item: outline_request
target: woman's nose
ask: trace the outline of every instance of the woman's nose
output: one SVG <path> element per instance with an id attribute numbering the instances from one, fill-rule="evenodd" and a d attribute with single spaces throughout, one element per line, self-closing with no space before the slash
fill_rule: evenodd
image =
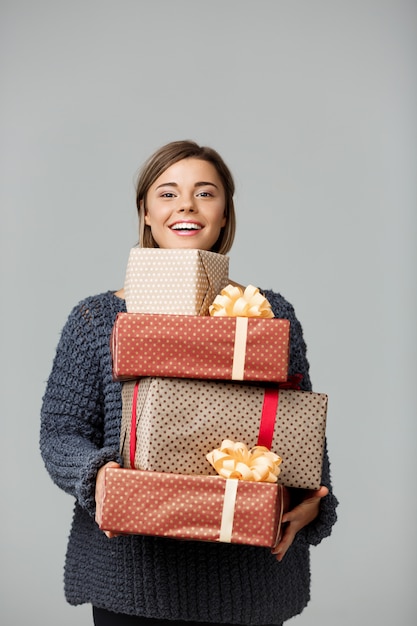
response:
<path id="1" fill-rule="evenodd" d="M 189 198 L 182 198 L 179 204 L 178 210 L 181 212 L 195 212 L 196 208 L 194 201 L 195 200 L 191 197 Z"/>

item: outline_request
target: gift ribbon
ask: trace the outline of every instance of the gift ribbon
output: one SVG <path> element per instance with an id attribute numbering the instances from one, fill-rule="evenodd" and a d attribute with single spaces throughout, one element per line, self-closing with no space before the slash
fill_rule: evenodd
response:
<path id="1" fill-rule="evenodd" d="M 225 490 L 224 495 L 222 515 L 220 528 L 219 541 L 229 543 L 231 542 L 233 526 L 235 506 L 238 486 L 238 479 L 232 479 L 230 478 L 225 480 Z"/>
<path id="2" fill-rule="evenodd" d="M 248 326 L 248 317 L 237 317 L 236 320 L 235 332 L 234 349 L 232 371 L 232 380 L 244 380 L 244 372 L 246 349 Z"/>
<path id="3" fill-rule="evenodd" d="M 257 288 L 252 285 L 248 285 L 244 290 L 240 287 L 236 285 L 228 284 L 216 297 L 209 309 L 210 316 L 231 317 L 236 317 L 234 349 L 233 358 L 231 380 L 244 380 L 244 372 L 248 326 L 248 317 L 263 318 L 273 318 L 274 316 L 270 304 Z"/>
<path id="4" fill-rule="evenodd" d="M 137 380 L 134 387 L 132 403 L 131 423 L 130 436 L 130 464 L 131 468 L 135 468 L 136 444 L 136 424 L 137 404 L 137 400 L 139 384 L 139 380 Z"/>
<path id="5" fill-rule="evenodd" d="M 273 433 L 278 409 L 279 397 L 279 388 L 265 388 L 264 397 L 259 430 L 257 444 L 259 446 L 264 446 L 270 449 L 272 445 Z"/>
<path id="6" fill-rule="evenodd" d="M 250 317 L 273 318 L 274 315 L 269 302 L 260 292 L 259 289 L 249 284 L 244 290 L 239 286 L 229 284 L 218 294 L 209 308 L 209 312 L 211 316 L 244 317 Z"/>
<path id="7" fill-rule="evenodd" d="M 269 388 L 265 388 L 264 397 L 257 443 L 258 446 L 264 446 L 270 449 L 272 445 L 273 436 L 276 419 L 278 411 L 279 399 L 279 393 L 280 389 L 286 389 L 299 390 L 301 382 L 303 377 L 302 374 L 297 373 L 289 376 L 287 382 L 280 383 L 279 387 Z"/>

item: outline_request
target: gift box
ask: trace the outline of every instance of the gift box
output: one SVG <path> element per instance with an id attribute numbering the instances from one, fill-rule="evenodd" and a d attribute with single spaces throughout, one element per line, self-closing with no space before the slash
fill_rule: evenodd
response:
<path id="1" fill-rule="evenodd" d="M 234 543 L 273 547 L 278 543 L 283 512 L 288 509 L 289 497 L 286 489 L 276 483 L 247 482 L 235 479 L 226 479 L 219 476 L 197 476 L 113 468 L 106 468 L 101 520 L 99 524 L 101 529 L 126 534 L 140 534 L 191 540 Z"/>
<path id="2" fill-rule="evenodd" d="M 224 438 L 243 442 L 249 447 L 262 444 L 283 458 L 278 481 L 284 486 L 316 489 L 320 486 L 327 411 L 327 395 L 318 393 L 244 383 L 173 378 L 147 377 L 123 383 L 122 390 L 121 452 L 125 467 L 183 474 L 213 474 L 214 470 L 206 465 L 205 456 L 210 449 L 218 448 Z"/>
<path id="3" fill-rule="evenodd" d="M 268 319 L 241 317 L 222 317 L 119 313 L 114 324 L 111 343 L 113 362 L 113 375 L 116 380 L 123 380 L 146 376 L 233 380 L 270 381 L 282 382 L 287 380 L 289 349 L 289 321 L 285 319 Z"/>
<path id="4" fill-rule="evenodd" d="M 203 250 L 187 249 L 175 249 L 141 248 L 135 247 L 130 250 L 126 272 L 124 288 L 127 312 L 176 314 L 189 315 L 207 315 L 209 308 L 217 294 L 228 284 L 229 258 L 223 255 Z"/>

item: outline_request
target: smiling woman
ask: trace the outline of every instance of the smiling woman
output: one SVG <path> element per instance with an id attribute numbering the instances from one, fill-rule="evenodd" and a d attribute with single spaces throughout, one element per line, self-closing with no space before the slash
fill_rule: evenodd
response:
<path id="1" fill-rule="evenodd" d="M 140 202 L 143 207 L 146 226 L 150 227 L 153 239 L 160 248 L 196 248 L 204 250 L 211 250 L 219 239 L 221 230 L 226 225 L 225 208 L 225 193 L 222 182 L 214 166 L 209 162 L 194 158 L 183 159 L 172 165 L 160 175 L 149 189 L 145 197 Z"/>
<path id="2" fill-rule="evenodd" d="M 183 247 L 207 249 L 224 254 L 228 253 L 232 245 L 236 228 L 233 196 L 235 189 L 233 178 L 227 166 L 219 154 L 210 147 L 201 147 L 193 141 L 176 141 L 168 144 L 152 155 L 142 168 L 137 184 L 137 206 L 139 215 L 140 247 Z M 166 227 L 169 231 L 170 239 L 160 238 L 164 230 L 162 226 L 163 215 L 168 221 Z M 189 240 L 183 240 L 185 230 Z M 195 231 L 202 231 L 196 236 Z"/>
<path id="3" fill-rule="evenodd" d="M 121 462 L 119 451 L 122 404 L 121 383 L 114 381 L 110 348 L 110 338 L 117 314 L 126 311 L 124 292 L 109 291 L 87 298 L 74 307 L 62 332 L 43 400 L 40 443 L 42 455 L 52 479 L 75 498 L 75 508 L 65 565 L 65 593 L 69 604 L 91 603 L 96 626 L 138 626 L 146 624 L 213 624 L 277 625 L 302 611 L 309 599 L 310 589 L 309 549 L 331 533 L 337 501 L 332 492 L 327 451 L 323 457 L 322 486 L 314 491 L 294 490 L 291 509 L 281 518 L 286 528 L 275 550 L 237 544 L 184 541 L 140 535 L 116 536 L 108 531 L 103 532 L 97 524 L 104 493 L 104 475 L 107 467 L 118 467 Z M 230 250 L 235 232 L 234 185 L 231 173 L 217 152 L 189 141 L 170 143 L 158 150 L 143 167 L 137 183 L 137 202 L 140 224 L 140 245 L 144 248 L 191 248 L 226 254 Z M 265 295 L 276 318 L 287 318 L 290 323 L 290 342 L 289 375 L 302 375 L 301 390 L 310 391 L 309 365 L 301 326 L 292 306 L 279 294 L 266 290 Z"/>

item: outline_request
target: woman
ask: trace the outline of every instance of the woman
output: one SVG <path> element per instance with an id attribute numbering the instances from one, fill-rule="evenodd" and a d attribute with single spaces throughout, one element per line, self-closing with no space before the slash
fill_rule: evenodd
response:
<path id="1" fill-rule="evenodd" d="M 75 497 L 75 507 L 65 566 L 65 594 L 70 604 L 92 603 L 95 626 L 185 623 L 277 625 L 302 611 L 309 599 L 309 545 L 317 544 L 330 533 L 336 518 L 337 501 L 332 493 L 327 452 L 324 456 L 322 487 L 315 492 L 295 491 L 298 501 L 284 517 L 285 532 L 273 555 L 270 549 L 232 544 L 179 541 L 145 536 L 113 536 L 100 530 L 95 520 L 102 494 L 105 466 L 118 467 L 121 406 L 121 384 L 113 382 L 109 338 L 116 314 L 126 310 L 123 290 L 86 298 L 73 309 L 63 330 L 43 400 L 40 443 L 42 456 L 53 481 Z M 217 152 L 189 141 L 178 141 L 162 147 L 145 164 L 138 179 L 137 192 L 141 247 L 196 248 L 225 254 L 230 250 L 235 233 L 234 184 L 229 170 Z M 303 374 L 302 389 L 310 390 L 309 367 L 302 330 L 292 307 L 282 296 L 271 291 L 263 291 L 277 316 L 291 321 L 290 372 Z"/>

